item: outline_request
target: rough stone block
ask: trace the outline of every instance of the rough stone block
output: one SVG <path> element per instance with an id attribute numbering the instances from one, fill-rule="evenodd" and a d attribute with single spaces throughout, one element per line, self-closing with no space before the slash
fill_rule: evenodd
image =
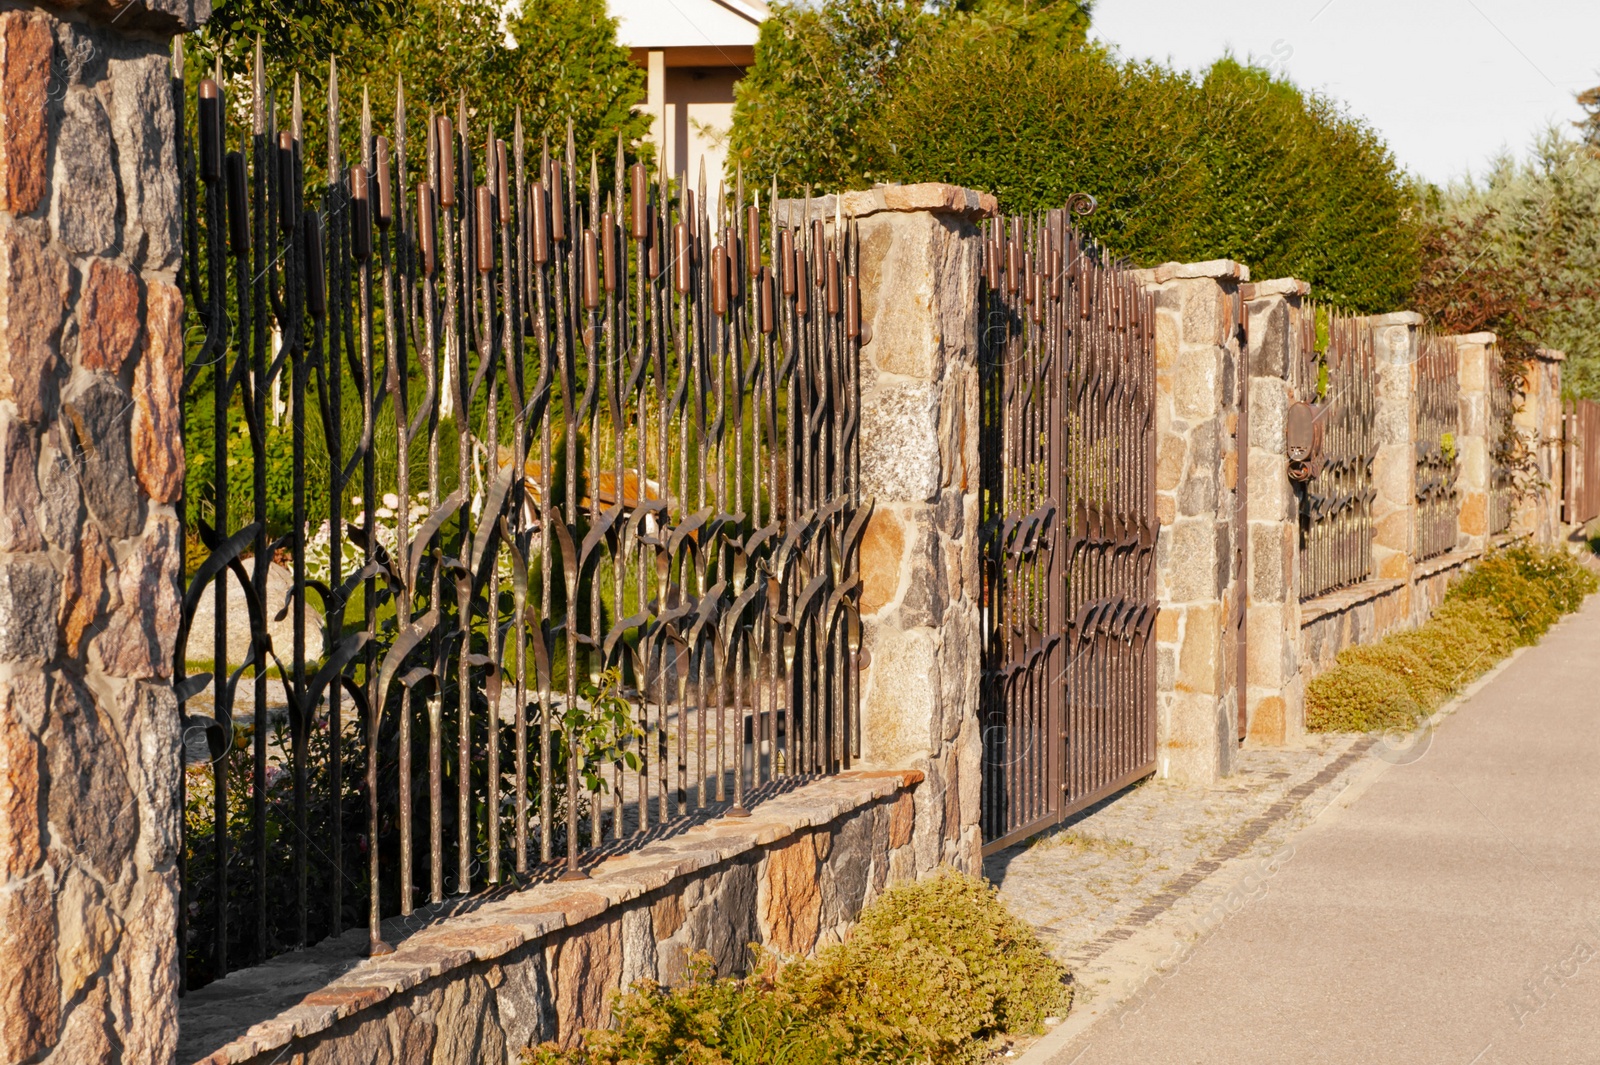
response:
<path id="1" fill-rule="evenodd" d="M 873 615 L 899 597 L 902 578 L 902 566 L 905 556 L 906 532 L 895 509 L 879 508 L 873 514 L 864 533 L 860 551 L 860 573 L 862 581 L 860 608 L 863 615 Z"/>
<path id="2" fill-rule="evenodd" d="M 35 432 L 25 425 L 0 415 L 0 552 L 27 552 L 39 550 L 44 546 L 39 515 L 41 500 L 37 479 L 38 443 Z"/>
<path id="3" fill-rule="evenodd" d="M 110 121 L 97 92 L 76 85 L 66 93 L 56 142 L 51 222 L 56 239 L 77 255 L 101 255 L 110 251 L 119 243 L 119 193 Z"/>
<path id="4" fill-rule="evenodd" d="M 126 59 L 114 58 L 108 62 L 109 110 L 125 204 L 126 221 L 122 242 L 131 259 L 148 271 L 175 267 L 180 247 L 181 197 L 176 159 L 175 114 L 171 103 L 170 61 L 160 52 Z"/>
<path id="5" fill-rule="evenodd" d="M 49 17 L 37 11 L 15 10 L 0 12 L 0 210 L 17 215 L 31 214 L 42 201 L 46 190 L 49 148 L 47 123 L 51 60 L 54 43 Z"/>
<path id="6" fill-rule="evenodd" d="M 760 882 L 760 923 L 765 939 L 774 949 L 790 955 L 804 955 L 813 948 L 820 930 L 821 898 L 816 851 L 809 833 L 804 833 L 768 851 Z"/>
<path id="7" fill-rule="evenodd" d="M 1163 528 L 1163 538 L 1170 540 L 1170 554 L 1164 564 L 1158 559 L 1158 567 L 1168 575 L 1168 589 L 1165 598 L 1172 603 L 1187 603 L 1213 600 L 1216 595 L 1216 571 L 1218 563 L 1216 548 L 1215 523 L 1209 519 L 1185 518 Z"/>
<path id="8" fill-rule="evenodd" d="M 136 844 L 135 798 L 129 787 L 125 759 L 121 745 L 97 709 L 91 694 L 77 682 L 61 674 L 54 683 L 50 724 L 43 738 L 48 756 L 50 779 L 48 814 L 52 829 L 52 842 L 78 856 L 106 882 L 117 881 Z"/>
<path id="9" fill-rule="evenodd" d="M 136 353 L 140 339 L 140 295 L 137 276 L 121 264 L 104 258 L 92 259 L 84 276 L 83 288 L 78 306 L 79 365 L 85 369 L 119 376 L 126 361 Z"/>
<path id="10" fill-rule="evenodd" d="M 12 399 L 23 422 L 39 422 L 52 411 L 56 394 L 60 336 L 69 292 L 69 269 L 60 256 L 46 246 L 30 226 L 0 225 L 0 399 Z"/>
<path id="11" fill-rule="evenodd" d="M 17 1062 L 30 1060 L 57 1042 L 60 1013 L 60 985 L 54 950 L 57 938 L 49 880 L 40 874 L 0 892 L 0 1061 Z"/>
<path id="12" fill-rule="evenodd" d="M 582 1027 L 604 1027 L 609 1017 L 608 995 L 619 987 L 622 964 L 621 917 L 596 921 L 591 925 L 567 933 L 554 946 L 551 968 L 556 974 L 556 1011 L 560 1033 L 558 1038 L 563 1045 L 573 1046 Z"/>
<path id="13" fill-rule="evenodd" d="M 34 556 L 30 558 L 14 557 L 0 562 L 0 661 L 44 663 L 54 656 L 57 640 L 56 612 L 60 596 L 60 580 L 52 566 Z"/>
<path id="14" fill-rule="evenodd" d="M 43 857 L 41 827 L 41 754 L 37 743 L 14 706 L 15 689 L 8 685 L 5 697 L 0 700 L 0 883 L 25 877 L 37 868 Z"/>
<path id="15" fill-rule="evenodd" d="M 65 872 L 63 885 L 57 894 L 56 907 L 59 938 L 57 961 L 63 995 L 69 1000 L 77 995 L 102 968 L 115 948 L 121 932 L 121 921 L 112 909 L 103 891 L 93 878 L 74 867 Z"/>
<path id="16" fill-rule="evenodd" d="M 1222 349 L 1213 345 L 1185 344 L 1180 350 L 1174 371 L 1173 394 L 1175 416 L 1196 422 L 1213 417 L 1219 411 L 1222 362 Z"/>
<path id="17" fill-rule="evenodd" d="M 1221 604 L 1215 602 L 1188 606 L 1185 611 L 1185 625 L 1178 663 L 1178 675 L 1174 686 L 1177 691 L 1216 694 L 1219 690 L 1219 659 L 1221 640 Z"/>
<path id="18" fill-rule="evenodd" d="M 186 467 L 180 429 L 180 400 L 184 365 L 183 298 L 177 287 L 155 280 L 148 287 L 147 347 L 134 372 L 133 385 L 137 406 L 134 412 L 131 437 L 132 458 L 137 481 L 154 502 L 167 503 L 175 501 L 181 492 Z"/>
<path id="19" fill-rule="evenodd" d="M 935 387 L 923 384 L 896 386 L 881 383 L 863 394 L 860 448 L 862 495 L 881 504 L 899 502 L 929 502 L 937 497 L 941 479 L 939 440 L 939 392 Z"/>
<path id="20" fill-rule="evenodd" d="M 924 628 L 902 631 L 878 625 L 871 634 L 872 676 L 863 706 L 864 760 L 880 765 L 910 765 L 930 751 L 941 712 L 941 665 L 937 632 Z"/>
<path id="21" fill-rule="evenodd" d="M 101 377 L 93 381 L 81 392 L 65 400 L 62 406 L 72 426 L 77 446 L 81 485 L 90 510 L 108 536 L 116 540 L 133 536 L 143 525 L 141 495 L 136 488 L 131 459 L 130 424 L 134 404 L 127 392 Z"/>
<path id="22" fill-rule="evenodd" d="M 70 558 L 63 583 L 60 620 L 61 632 L 67 655 L 73 657 L 78 655 L 85 632 L 109 603 L 115 592 L 114 575 L 109 549 L 95 524 L 85 525 L 77 550 Z"/>

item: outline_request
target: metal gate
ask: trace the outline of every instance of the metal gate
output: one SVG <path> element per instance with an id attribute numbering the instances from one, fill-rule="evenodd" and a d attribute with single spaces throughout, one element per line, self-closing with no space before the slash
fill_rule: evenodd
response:
<path id="1" fill-rule="evenodd" d="M 984 375 L 982 445 L 985 634 L 983 827 L 986 853 L 1026 837 L 1153 771 L 1155 763 L 1154 551 L 1158 526 L 1154 504 L 1154 299 L 1072 228 L 1069 209 L 993 222 L 985 232 L 982 289 Z"/>

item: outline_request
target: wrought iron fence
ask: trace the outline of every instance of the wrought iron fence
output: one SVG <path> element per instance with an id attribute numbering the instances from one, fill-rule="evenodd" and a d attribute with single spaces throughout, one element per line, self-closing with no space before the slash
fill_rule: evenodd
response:
<path id="1" fill-rule="evenodd" d="M 363 98 L 355 137 L 330 64 L 324 186 L 308 187 L 299 82 L 287 102 L 263 83 L 259 58 L 243 107 L 230 106 L 219 76 L 200 81 L 180 161 L 187 202 L 185 288 L 192 311 L 186 391 L 188 582 L 174 668 L 189 757 L 184 939 L 188 986 L 362 923 L 381 954 L 380 919 L 499 884 L 584 875 L 584 854 L 629 845 L 706 815 L 736 816 L 784 782 L 846 767 L 857 754 L 857 546 L 868 514 L 858 493 L 858 240 L 847 220 L 779 229 L 741 183 L 712 197 L 625 160 L 578 160 L 569 126 L 563 151 L 472 122 L 466 101 L 409 129 L 403 90 L 384 133 Z M 191 115 L 180 52 L 173 85 L 182 127 Z"/>
<path id="2" fill-rule="evenodd" d="M 1459 496 L 1457 491 L 1459 412 L 1458 352 L 1453 343 L 1428 333 L 1422 337 L 1417 367 L 1416 410 L 1416 451 L 1417 558 L 1429 558 L 1455 550 L 1458 534 Z"/>
<path id="3" fill-rule="evenodd" d="M 1583 399 L 1566 401 L 1563 413 L 1563 450 L 1562 521 L 1572 525 L 1583 525 L 1600 517 L 1600 402 Z"/>
<path id="4" fill-rule="evenodd" d="M 982 715 L 984 727 L 983 834 L 989 851 L 1023 838 L 1152 771 L 1155 757 L 1154 657 L 1150 639 L 1155 618 L 1154 551 L 1158 527 L 1154 499 L 1154 301 L 1128 273 L 1113 265 L 1070 224 L 1069 209 L 993 222 L 984 233 L 981 466 L 983 495 L 985 653 Z"/>
<path id="5" fill-rule="evenodd" d="M 1370 575 L 1373 532 L 1372 505 L 1375 495 L 1371 469 L 1376 454 L 1375 415 L 1375 359 L 1371 330 L 1363 319 L 1309 304 L 1295 346 L 1291 382 L 1296 398 L 1316 406 L 1320 459 L 1311 466 L 1311 476 L 1299 485 L 1300 557 L 1300 597 L 1307 600 L 1364 580 Z"/>
<path id="6" fill-rule="evenodd" d="M 1526 450 L 1513 422 L 1517 405 L 1516 384 L 1520 378 L 1515 366 L 1505 358 L 1498 345 L 1490 345 L 1487 355 L 1487 374 L 1490 445 L 1490 481 L 1487 494 L 1488 532 L 1491 536 L 1506 532 L 1512 524 L 1515 500 L 1517 495 L 1517 473 Z"/>

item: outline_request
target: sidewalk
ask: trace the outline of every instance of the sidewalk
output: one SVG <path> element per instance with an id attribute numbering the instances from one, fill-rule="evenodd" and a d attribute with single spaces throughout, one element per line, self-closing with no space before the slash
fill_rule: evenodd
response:
<path id="1" fill-rule="evenodd" d="M 1072 936 L 1043 921 L 1060 955 L 1078 964 L 1079 998 L 1066 1024 L 1016 1061 L 1084 1065 L 1179 1063 L 1600 1062 L 1600 599 L 1596 596 L 1534 647 L 1503 666 L 1434 731 L 1420 757 L 1395 764 L 1354 749 L 1328 760 L 1331 749 L 1302 756 L 1320 774 L 1346 756 L 1354 759 L 1243 846 L 1195 865 L 1176 898 L 1123 902 L 1114 927 L 1086 940 L 1083 924 L 1067 920 Z M 1007 860 L 1002 890 L 1023 914 L 1038 923 L 1039 898 L 1049 893 L 1035 866 L 1048 850 L 1039 846 Z M 1270 755 L 1291 759 L 1296 752 L 1247 752 L 1247 777 Z"/>

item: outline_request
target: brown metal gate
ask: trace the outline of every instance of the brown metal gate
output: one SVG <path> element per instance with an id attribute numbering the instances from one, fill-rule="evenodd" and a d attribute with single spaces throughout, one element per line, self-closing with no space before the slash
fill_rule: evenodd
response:
<path id="1" fill-rule="evenodd" d="M 982 710 L 984 727 L 983 829 L 987 853 L 1026 837 L 1153 771 L 1155 762 L 1154 552 L 1157 528 L 1154 503 L 1154 307 L 1152 298 L 1070 226 L 1068 210 L 992 222 L 985 234 L 982 293 L 984 394 L 982 442 L 985 660 Z"/>

